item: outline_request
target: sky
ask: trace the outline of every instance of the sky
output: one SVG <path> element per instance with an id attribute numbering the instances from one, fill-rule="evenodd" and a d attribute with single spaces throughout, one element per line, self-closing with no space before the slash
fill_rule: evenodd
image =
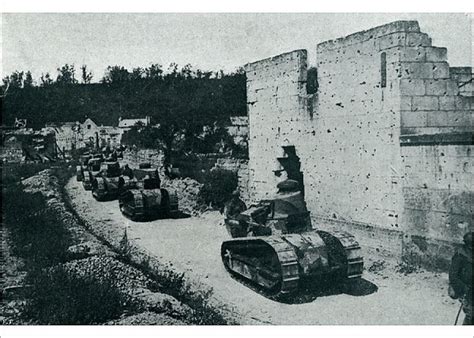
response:
<path id="1" fill-rule="evenodd" d="M 398 20 L 418 20 L 422 32 L 428 33 L 433 38 L 433 46 L 448 47 L 448 60 L 451 66 L 468 66 L 473 64 L 473 42 L 470 16 L 462 13 L 450 14 L 345 13 L 302 13 L 260 14 L 256 13 L 236 14 L 185 14 L 153 13 L 144 14 L 128 13 L 105 14 L 101 13 L 60 13 L 56 14 L 40 13 L 2 13 L 2 28 L 2 68 L 0 73 L 2 78 L 16 70 L 31 71 L 36 81 L 46 71 L 56 77 L 56 69 L 66 63 L 75 65 L 77 70 L 84 63 L 94 74 L 93 82 L 101 80 L 107 66 L 120 65 L 130 70 L 135 67 L 145 67 L 153 63 L 159 63 L 167 67 L 172 61 L 182 66 L 189 63 L 195 68 L 216 71 L 220 69 L 229 72 L 247 63 L 297 49 L 307 49 L 310 64 L 315 65 L 316 47 L 318 43 Z"/>

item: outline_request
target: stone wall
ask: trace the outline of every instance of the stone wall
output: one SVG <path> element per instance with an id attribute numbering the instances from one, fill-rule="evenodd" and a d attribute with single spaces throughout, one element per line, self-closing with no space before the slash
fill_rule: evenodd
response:
<path id="1" fill-rule="evenodd" d="M 307 108 L 306 81 L 307 61 L 307 51 L 300 50 L 281 55 L 254 63 L 245 66 L 247 81 L 247 92 L 249 123 L 249 195 L 254 200 L 270 197 L 274 192 L 278 180 L 272 171 L 279 169 L 276 158 L 283 155 L 282 145 L 298 142 L 303 142 L 305 136 L 315 138 L 308 127 L 310 124 L 310 115 Z"/>
<path id="2" fill-rule="evenodd" d="M 240 197 L 244 202 L 249 203 L 250 199 L 248 192 L 248 183 L 249 179 L 248 168 L 248 161 L 243 159 L 236 159 L 227 157 L 225 158 L 218 158 L 214 168 L 228 170 L 237 173 L 238 181 L 238 189 L 240 193 Z"/>
<path id="3" fill-rule="evenodd" d="M 461 85 L 467 71 L 455 70 L 450 74 L 446 49 L 432 46 L 430 37 L 421 31 L 416 21 L 399 21 L 332 41 L 323 42 L 317 46 L 318 92 L 313 96 L 306 93 L 307 58 L 306 51 L 298 50 L 246 65 L 249 126 L 249 194 L 253 200 L 272 196 L 278 181 L 274 171 L 282 168 L 276 158 L 284 156 L 283 146 L 294 146 L 301 163 L 306 201 L 318 226 L 344 228 L 357 234 L 362 244 L 379 249 L 387 249 L 400 256 L 406 252 L 413 256 L 413 250 L 407 250 L 420 236 L 449 243 L 458 243 L 462 232 L 472 227 L 472 209 L 462 206 L 472 202 L 473 160 L 469 150 L 472 143 L 472 97 Z M 426 221 L 423 223 L 419 212 L 412 209 L 414 199 L 426 199 L 427 192 L 432 199 L 428 199 L 425 206 Z M 453 198 L 444 209 L 444 217 L 431 210 L 439 197 Z M 439 156 L 443 153 L 459 154 L 446 160 L 443 168 L 439 167 Z M 435 255 L 444 257 L 448 255 L 440 248 Z M 423 262 L 428 261 L 422 257 L 429 249 L 417 254 Z M 458 230 L 445 230 L 448 223 Z"/>
<path id="4" fill-rule="evenodd" d="M 463 235 L 470 229 L 472 230 L 474 210 L 474 145 L 436 144 L 432 145 L 402 146 L 402 161 L 404 166 L 402 222 L 406 225 L 405 234 L 404 256 L 425 266 L 447 268 L 455 248 L 452 243 L 461 243 Z"/>
<path id="5" fill-rule="evenodd" d="M 130 167 L 137 168 L 140 163 L 150 163 L 154 167 L 158 168 L 163 169 L 163 158 L 164 156 L 162 152 L 155 149 L 139 149 L 135 150 L 131 149 L 126 149 L 124 153 L 123 163 L 129 165 Z"/>

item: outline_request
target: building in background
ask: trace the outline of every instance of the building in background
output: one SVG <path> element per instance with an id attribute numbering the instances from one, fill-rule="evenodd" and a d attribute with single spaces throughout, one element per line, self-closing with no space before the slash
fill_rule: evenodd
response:
<path id="1" fill-rule="evenodd" d="M 123 119 L 121 116 L 119 119 L 118 128 L 122 129 L 123 131 L 127 131 L 131 129 L 133 127 L 139 125 L 143 126 L 143 127 L 152 125 L 151 124 L 151 120 L 149 116 L 144 117 L 146 118 Z"/>

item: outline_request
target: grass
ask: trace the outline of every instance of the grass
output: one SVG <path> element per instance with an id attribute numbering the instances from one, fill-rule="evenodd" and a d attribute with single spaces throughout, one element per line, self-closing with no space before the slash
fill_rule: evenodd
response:
<path id="1" fill-rule="evenodd" d="M 14 255 L 23 258 L 26 264 L 27 270 L 35 270 L 66 261 L 66 251 L 71 242 L 70 235 L 59 216 L 52 208 L 48 208 L 44 196 L 40 193 L 28 193 L 23 191 L 21 185 L 12 185 L 4 189 L 4 196 L 2 204 L 3 220 L 9 234 L 9 244 Z"/>
<path id="2" fill-rule="evenodd" d="M 68 247 L 73 244 L 67 225 L 59 212 L 54 208 L 48 207 L 45 196 L 40 193 L 26 193 L 19 181 L 47 168 L 43 165 L 29 165 L 12 165 L 7 168 L 7 180 L 3 180 L 2 199 L 3 222 L 9 233 L 9 247 L 14 255 L 23 259 L 27 273 L 25 283 L 30 285 L 22 315 L 27 319 L 40 324 L 95 324 L 118 318 L 125 310 L 132 311 L 138 306 L 115 285 L 117 278 L 112 273 L 100 276 L 88 275 L 80 275 L 67 271 L 62 264 L 68 260 Z M 60 186 L 64 186 L 71 175 L 74 167 L 64 163 L 54 166 L 52 174 L 58 178 Z"/>
<path id="3" fill-rule="evenodd" d="M 83 324 L 97 324 L 119 318 L 125 311 L 134 312 L 138 311 L 140 305 L 120 290 L 117 284 L 117 278 L 112 271 L 99 277 L 91 274 L 81 275 L 67 271 L 62 264 L 49 269 L 43 270 L 35 274 L 29 274 L 28 280 L 32 286 L 25 308 L 24 313 L 28 318 L 32 318 L 42 324 L 74 325 Z"/>
<path id="4" fill-rule="evenodd" d="M 116 277 L 112 274 L 100 277 L 91 275 L 80 276 L 66 270 L 62 264 L 68 260 L 67 248 L 72 244 L 71 236 L 61 215 L 53 208 L 48 208 L 45 197 L 39 193 L 27 193 L 22 190 L 20 180 L 31 176 L 47 168 L 43 165 L 33 166 L 18 165 L 16 171 L 12 165 L 8 168 L 9 178 L 4 183 L 2 191 L 3 199 L 3 213 L 4 223 L 9 233 L 9 244 L 14 255 L 24 259 L 27 272 L 26 283 L 30 285 L 28 296 L 23 312 L 26 318 L 40 324 L 96 324 L 117 318 L 125 312 L 136 312 L 139 305 L 118 289 L 116 283 Z M 188 318 L 182 319 L 191 324 L 223 325 L 228 323 L 209 302 L 213 291 L 194 291 L 186 281 L 184 275 L 168 270 L 158 273 L 151 268 L 149 258 L 142 260 L 140 264 L 133 264 L 131 257 L 131 247 L 125 232 L 118 251 L 120 260 L 139 269 L 155 281 L 154 291 L 166 293 L 191 307 L 193 311 Z M 66 183 L 73 173 L 74 165 L 57 164 L 53 169 L 53 175 L 57 177 L 61 194 L 66 197 L 64 188 Z M 77 216 L 69 201 L 65 198 L 67 209 L 73 213 L 86 229 L 86 224 Z M 108 244 L 103 238 L 99 238 L 104 244 Z"/>
<path id="5" fill-rule="evenodd" d="M 144 258 L 141 264 L 134 264 L 134 266 L 142 271 L 150 278 L 157 282 L 157 289 L 153 291 L 163 292 L 172 296 L 181 302 L 193 309 L 193 313 L 185 320 L 195 325 L 226 325 L 230 324 L 210 303 L 213 293 L 212 289 L 196 291 L 192 287 L 187 281 L 184 273 L 178 273 L 166 268 L 158 272 L 150 267 L 150 263 L 149 258 Z"/>

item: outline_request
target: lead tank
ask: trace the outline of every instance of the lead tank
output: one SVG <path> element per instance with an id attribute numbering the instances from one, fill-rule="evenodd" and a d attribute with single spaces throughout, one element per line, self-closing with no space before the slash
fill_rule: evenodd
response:
<path id="1" fill-rule="evenodd" d="M 279 191 L 272 200 L 264 200 L 237 215 L 227 212 L 225 222 L 227 229 L 234 239 L 223 242 L 221 248 L 221 255 L 225 268 L 233 275 L 256 284 L 271 294 L 280 295 L 293 293 L 305 283 L 335 283 L 353 281 L 361 277 L 363 269 L 363 260 L 359 244 L 351 234 L 343 231 L 327 231 L 313 229 L 305 201 L 296 181 L 288 180 L 278 185 Z"/>
<path id="2" fill-rule="evenodd" d="M 119 197 L 119 206 L 122 213 L 126 216 L 135 221 L 142 220 L 150 220 L 160 218 L 176 217 L 179 213 L 178 204 L 178 197 L 176 191 L 161 188 L 161 183 L 157 169 L 147 164 L 141 164 L 138 169 L 133 170 L 133 178 L 127 177 L 122 178 L 122 183 L 125 188 Z"/>

